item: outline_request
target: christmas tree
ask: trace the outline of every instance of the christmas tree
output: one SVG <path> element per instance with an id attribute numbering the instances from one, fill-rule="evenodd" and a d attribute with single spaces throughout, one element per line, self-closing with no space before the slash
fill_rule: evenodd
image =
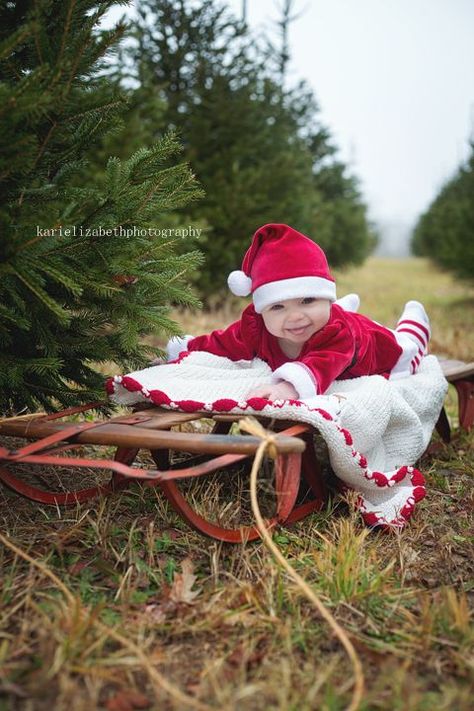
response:
<path id="1" fill-rule="evenodd" d="M 120 132 L 125 99 L 104 74 L 109 57 L 127 31 L 123 21 L 108 31 L 100 28 L 101 20 L 115 2 L 42 0 L 3 3 L 0 10 L 0 224 L 0 409 L 3 414 L 41 407 L 53 409 L 102 397 L 104 376 L 97 369 L 97 364 L 113 361 L 126 371 L 144 365 L 156 349 L 142 345 L 142 336 L 153 333 L 179 334 L 179 327 L 168 318 L 169 303 L 193 304 L 197 301 L 187 287 L 186 274 L 201 260 L 198 251 L 183 253 L 175 248 L 182 238 L 170 235 L 165 216 L 201 194 L 188 165 L 175 162 L 181 145 L 170 132 L 148 147 L 142 146 L 126 159 L 110 157 L 101 173 L 87 172 L 86 152 L 108 132 Z"/>
<path id="2" fill-rule="evenodd" d="M 454 176 L 444 184 L 426 211 L 419 219 L 412 236 L 412 249 L 416 255 L 429 257 L 442 268 L 450 270 L 458 277 L 472 281 L 474 280 L 474 243 L 473 239 L 474 217 L 474 142 L 471 142 L 471 153 L 468 159 L 459 167 Z"/>
<path id="3" fill-rule="evenodd" d="M 323 246 L 333 267 L 362 262 L 374 246 L 374 240 L 357 182 L 338 159 L 329 130 L 322 125 L 316 100 L 312 91 L 303 81 L 289 88 L 284 77 L 288 60 L 288 26 L 293 16 L 292 3 L 284 0 L 280 25 L 282 44 L 274 47 L 263 37 L 254 36 L 246 24 L 235 17 L 226 5 L 216 0 L 142 0 L 139 4 L 128 64 L 123 67 L 124 72 L 131 67 L 141 91 L 162 97 L 165 109 L 161 119 L 166 126 L 179 129 L 185 152 L 206 192 L 205 198 L 189 214 L 206 222 L 211 232 L 202 246 L 207 260 L 199 275 L 198 286 L 204 298 L 221 290 L 226 294 L 225 276 L 238 266 L 254 229 L 267 222 L 285 222 L 314 238 Z"/>

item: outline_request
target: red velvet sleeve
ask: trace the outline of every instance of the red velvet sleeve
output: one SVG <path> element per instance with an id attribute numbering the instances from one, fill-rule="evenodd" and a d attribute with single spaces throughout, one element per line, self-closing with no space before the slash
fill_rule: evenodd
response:
<path id="1" fill-rule="evenodd" d="M 257 327 L 252 309 L 249 313 L 249 308 L 247 308 L 240 319 L 224 329 L 214 331 L 209 334 L 199 336 L 192 339 L 187 343 L 187 351 L 203 351 L 235 360 L 249 360 L 256 356 L 255 344 L 256 342 L 256 331 Z"/>
<path id="2" fill-rule="evenodd" d="M 349 328 L 345 326 L 338 328 L 335 324 L 327 330 L 334 331 L 318 344 L 318 333 L 315 339 L 314 347 L 299 360 L 310 371 L 317 385 L 317 394 L 324 394 L 329 387 L 352 363 L 355 352 L 355 339 Z"/>
<path id="3" fill-rule="evenodd" d="M 323 394 L 328 388 L 352 363 L 355 351 L 355 339 L 350 329 L 345 323 L 337 319 L 316 333 L 306 344 L 297 360 L 286 362 L 273 372 L 273 381 L 284 380 L 291 383 L 295 388 L 300 398 L 304 399 Z"/>

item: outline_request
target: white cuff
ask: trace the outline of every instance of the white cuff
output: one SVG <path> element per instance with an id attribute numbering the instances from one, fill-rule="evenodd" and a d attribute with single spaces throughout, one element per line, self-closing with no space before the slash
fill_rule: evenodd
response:
<path id="1" fill-rule="evenodd" d="M 336 300 L 335 303 L 348 312 L 352 312 L 354 313 L 358 312 L 360 305 L 360 298 L 358 294 L 354 293 L 350 293 Z"/>
<path id="2" fill-rule="evenodd" d="M 318 394 L 318 386 L 313 374 L 307 366 L 300 362 L 288 362 L 275 370 L 272 375 L 272 382 L 277 382 L 283 380 L 289 382 L 293 385 L 301 399 L 313 397 Z"/>
<path id="3" fill-rule="evenodd" d="M 174 337 L 169 340 L 166 347 L 167 360 L 168 362 L 174 360 L 178 357 L 181 352 L 187 350 L 187 344 L 195 337 L 191 335 L 186 335 L 183 337 Z"/>

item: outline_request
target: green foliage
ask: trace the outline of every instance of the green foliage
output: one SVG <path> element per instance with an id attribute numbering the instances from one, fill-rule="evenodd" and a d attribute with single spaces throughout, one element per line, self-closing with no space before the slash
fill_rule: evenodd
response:
<path id="1" fill-rule="evenodd" d="M 335 160 L 330 166 L 323 166 L 316 174 L 314 178 L 314 184 L 316 191 L 312 216 L 313 229 L 319 243 L 325 251 L 330 265 L 337 267 L 343 267 L 351 264 L 360 265 L 376 246 L 377 238 L 374 227 L 367 221 L 366 206 L 362 203 L 355 179 L 346 174 L 345 166 Z"/>
<path id="2" fill-rule="evenodd" d="M 284 89 L 281 76 L 282 58 L 264 40 L 253 37 L 246 26 L 234 18 L 225 6 L 214 0 L 186 3 L 179 0 L 145 0 L 138 5 L 139 18 L 134 26 L 135 48 L 131 51 L 136 79 L 145 95 L 163 98 L 164 112 L 159 118 L 165 125 L 179 129 L 185 152 L 206 192 L 205 199 L 186 213 L 210 226 L 203 249 L 207 258 L 197 283 L 204 296 L 224 288 L 227 274 L 238 267 L 255 229 L 267 222 L 286 222 L 313 237 L 326 248 L 333 267 L 360 262 L 372 249 L 374 241 L 355 179 L 345 174 L 345 167 L 337 161 L 329 133 L 319 122 L 317 105 L 311 91 L 302 83 L 290 90 Z"/>
<path id="3" fill-rule="evenodd" d="M 127 97 L 102 75 L 108 55 L 126 33 L 124 23 L 106 31 L 97 29 L 101 18 L 115 2 L 45 0 L 41 2 L 14 2 L 3 5 L 0 14 L 0 223 L 2 234 L 0 251 L 0 409 L 3 413 L 41 406 L 50 409 L 103 396 L 103 377 L 93 365 L 113 360 L 125 369 L 143 366 L 150 352 L 139 342 L 144 334 L 160 331 L 179 333 L 179 327 L 167 318 L 167 306 L 172 302 L 195 304 L 196 300 L 185 284 L 186 274 L 201 261 L 196 251 L 180 255 L 179 239 L 164 239 L 151 235 L 145 228 L 156 225 L 157 217 L 176 210 L 202 194 L 186 163 L 175 163 L 181 148 L 176 136 L 170 131 L 146 147 L 139 145 L 130 157 L 110 157 L 99 174 L 88 169 L 87 154 L 109 132 L 120 132 Z"/>
<path id="4" fill-rule="evenodd" d="M 474 144 L 471 145 L 472 153 L 465 165 L 461 166 L 456 174 L 441 190 L 426 212 L 421 217 L 414 231 L 412 242 L 412 248 L 415 254 L 421 256 L 429 256 L 439 265 L 453 272 L 462 278 L 474 279 Z"/>

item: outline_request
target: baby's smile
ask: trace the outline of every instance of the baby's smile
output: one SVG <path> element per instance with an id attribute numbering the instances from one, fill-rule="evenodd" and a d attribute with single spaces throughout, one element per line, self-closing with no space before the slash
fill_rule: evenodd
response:
<path id="1" fill-rule="evenodd" d="M 289 326 L 284 329 L 290 336 L 298 337 L 304 334 L 308 331 L 311 324 L 307 324 L 302 326 L 293 326 L 289 327 Z"/>
<path id="2" fill-rule="evenodd" d="M 267 330 L 278 338 L 289 343 L 301 345 L 312 337 L 315 333 L 327 324 L 330 314 L 330 304 L 328 300 L 311 297 L 301 297 L 303 298 L 288 299 L 269 306 L 261 312 Z"/>

